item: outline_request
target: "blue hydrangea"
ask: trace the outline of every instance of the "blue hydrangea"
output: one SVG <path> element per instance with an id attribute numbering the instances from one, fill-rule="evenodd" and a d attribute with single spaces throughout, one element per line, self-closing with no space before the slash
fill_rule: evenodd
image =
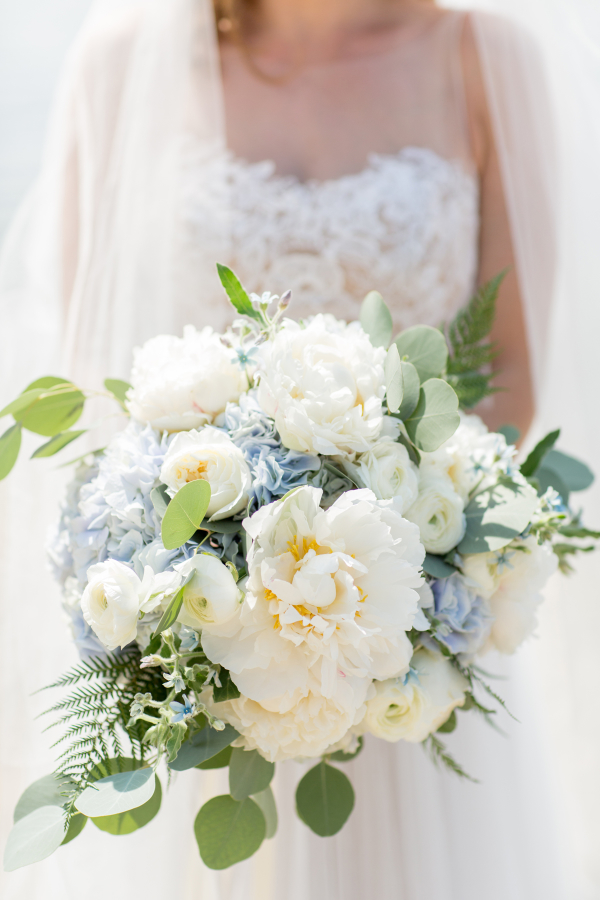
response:
<path id="1" fill-rule="evenodd" d="M 431 614 L 438 624 L 433 629 L 434 636 L 453 653 L 458 655 L 462 662 L 468 662 L 487 640 L 494 620 L 486 600 L 469 587 L 461 575 L 455 574 L 448 578 L 436 580 L 431 583 L 434 600 Z M 428 644 L 426 635 L 422 636 Z"/>
<path id="2" fill-rule="evenodd" d="M 253 481 L 251 496 L 255 506 L 262 506 L 283 495 L 293 488 L 307 484 L 310 477 L 321 469 L 319 457 L 283 448 L 276 430 L 274 421 L 266 415 L 257 402 L 253 391 L 240 398 L 239 404 L 228 404 L 225 415 L 225 427 L 233 441 L 241 450 L 250 468 Z"/>

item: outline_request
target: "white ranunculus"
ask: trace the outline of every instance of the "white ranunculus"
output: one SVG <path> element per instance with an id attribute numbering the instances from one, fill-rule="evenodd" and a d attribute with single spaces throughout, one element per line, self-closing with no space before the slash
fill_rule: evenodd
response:
<path id="1" fill-rule="evenodd" d="M 411 506 L 417 500 L 419 485 L 419 471 L 410 459 L 406 447 L 385 437 L 376 443 L 369 451 L 358 456 L 354 463 L 346 462 L 344 466 L 352 478 L 373 492 L 378 499 L 398 498 L 401 502 L 401 512 Z"/>
<path id="2" fill-rule="evenodd" d="M 367 711 L 362 724 L 363 729 L 389 742 L 404 740 L 411 742 L 421 742 L 447 720 L 454 708 L 464 704 L 468 682 L 442 655 L 420 648 L 411 659 L 411 668 L 416 671 L 416 677 L 412 674 L 405 680 L 400 678 L 374 683 L 376 693 L 367 703 Z"/>
<path id="3" fill-rule="evenodd" d="M 88 583 L 81 599 L 81 607 L 85 620 L 108 650 L 126 646 L 136 638 L 139 614 L 150 612 L 162 603 L 165 597 L 175 593 L 180 583 L 180 576 L 172 571 L 156 575 L 148 565 L 145 569 L 142 581 L 128 565 L 116 560 L 110 559 L 90 567 L 88 571 Z"/>
<path id="4" fill-rule="evenodd" d="M 491 611 L 495 619 L 490 636 L 482 652 L 494 649 L 507 654 L 513 653 L 537 627 L 537 609 L 543 599 L 541 592 L 547 582 L 557 569 L 557 557 L 547 544 L 540 545 L 532 535 L 524 540 L 517 540 L 499 552 L 471 555 L 463 557 L 463 572 L 466 578 L 477 585 L 481 594 L 488 599 Z"/>
<path id="5" fill-rule="evenodd" d="M 450 477 L 441 473 L 426 472 L 421 473 L 418 497 L 411 507 L 404 512 L 405 517 L 419 526 L 422 541 L 427 551 L 433 554 L 446 554 L 459 544 L 465 534 L 466 524 L 463 501 L 456 491 Z"/>
<path id="6" fill-rule="evenodd" d="M 291 449 L 304 452 L 346 456 L 368 450 L 379 436 L 383 420 L 382 403 L 385 392 L 384 362 L 385 350 L 373 346 L 357 322 L 347 325 L 328 315 L 319 314 L 303 326 L 288 319 L 272 341 L 261 347 L 261 377 L 258 393 L 259 402 L 268 415 L 273 417 L 284 445 Z"/>
<path id="7" fill-rule="evenodd" d="M 233 515 L 246 508 L 248 501 L 248 491 L 251 486 L 251 474 L 243 454 L 226 433 L 212 427 L 206 427 L 198 431 L 183 432 L 175 436 L 167 452 L 159 475 L 173 495 L 191 480 L 205 479 L 211 487 L 211 498 L 206 517 L 216 521 Z"/>
<path id="8" fill-rule="evenodd" d="M 209 554 L 199 553 L 174 568 L 183 579 L 194 573 L 183 589 L 183 604 L 177 620 L 196 630 L 209 628 L 213 625 L 219 625 L 229 620 L 237 611 L 243 596 L 229 568 L 217 558 Z"/>
<path id="9" fill-rule="evenodd" d="M 263 507 L 243 524 L 253 542 L 248 555 L 248 577 L 245 600 L 237 617 L 203 635 L 203 648 L 211 660 L 226 666 L 243 695 L 262 703 L 278 696 L 307 690 L 309 669 L 315 666 L 319 673 L 319 691 L 327 697 L 333 697 L 340 676 L 388 678 L 407 669 L 413 650 L 406 633 L 410 630 L 418 608 L 418 588 L 424 583 L 419 570 L 425 554 L 416 527 L 401 517 L 396 500 L 378 501 L 370 490 L 348 491 L 326 510 L 319 508 L 322 491 L 308 486 L 299 488 L 284 499 Z"/>
<path id="10" fill-rule="evenodd" d="M 274 762 L 300 757 L 309 758 L 321 756 L 328 748 L 342 739 L 351 728 L 360 722 L 366 710 L 364 702 L 370 683 L 368 679 L 338 679 L 333 696 L 325 698 L 318 690 L 317 680 L 312 676 L 310 687 L 296 690 L 293 694 L 280 696 L 258 703 L 243 695 L 235 700 L 212 705 L 215 714 L 235 727 L 241 734 L 240 744 L 249 749 L 256 749 L 268 760 Z"/>
<path id="11" fill-rule="evenodd" d="M 181 431 L 193 429 L 212 422 L 216 416 L 223 412 L 228 402 L 235 402 L 247 388 L 247 379 L 232 350 L 223 344 L 218 334 L 208 327 L 198 331 L 192 326 L 185 326 L 183 338 L 170 335 L 162 335 L 152 338 L 141 347 L 134 350 L 134 361 L 131 377 L 132 389 L 128 392 L 127 405 L 132 417 L 162 431 Z"/>

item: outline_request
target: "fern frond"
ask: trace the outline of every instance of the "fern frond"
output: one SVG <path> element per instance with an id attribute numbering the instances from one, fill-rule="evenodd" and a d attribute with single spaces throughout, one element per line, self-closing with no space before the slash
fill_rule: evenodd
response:
<path id="1" fill-rule="evenodd" d="M 443 765 L 459 777 L 464 778 L 474 783 L 479 783 L 479 781 L 467 773 L 447 750 L 445 744 L 434 734 L 430 734 L 423 743 L 424 747 L 429 753 L 430 757 L 436 766 Z"/>

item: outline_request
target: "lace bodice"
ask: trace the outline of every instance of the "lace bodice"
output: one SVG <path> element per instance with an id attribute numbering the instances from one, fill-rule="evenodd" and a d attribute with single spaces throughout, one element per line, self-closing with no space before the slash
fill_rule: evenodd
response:
<path id="1" fill-rule="evenodd" d="M 356 319 L 362 299 L 369 290 L 378 289 L 391 308 L 397 329 L 421 322 L 437 325 L 467 300 L 474 283 L 477 257 L 478 213 L 478 182 L 460 163 L 449 161 L 427 149 L 409 147 L 394 155 L 372 155 L 362 172 L 334 180 L 303 183 L 294 178 L 275 175 L 272 162 L 250 164 L 227 153 L 210 163 L 208 177 L 196 178 L 192 167 L 186 187 L 186 215 L 198 252 L 206 261 L 218 259 L 233 268 L 248 289 L 258 293 L 268 290 L 277 294 L 291 288 L 294 296 L 291 314 L 296 318 L 318 312 L 329 312 L 346 319 Z"/>

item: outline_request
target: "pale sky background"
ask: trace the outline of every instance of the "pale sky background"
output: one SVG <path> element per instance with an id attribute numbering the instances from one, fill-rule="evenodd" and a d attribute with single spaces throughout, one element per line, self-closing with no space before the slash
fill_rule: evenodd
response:
<path id="1" fill-rule="evenodd" d="M 91 4 L 89 0 L 0 0 L 0 241 L 15 210 L 34 180 L 38 169 L 49 111 L 62 60 L 68 47 Z"/>

